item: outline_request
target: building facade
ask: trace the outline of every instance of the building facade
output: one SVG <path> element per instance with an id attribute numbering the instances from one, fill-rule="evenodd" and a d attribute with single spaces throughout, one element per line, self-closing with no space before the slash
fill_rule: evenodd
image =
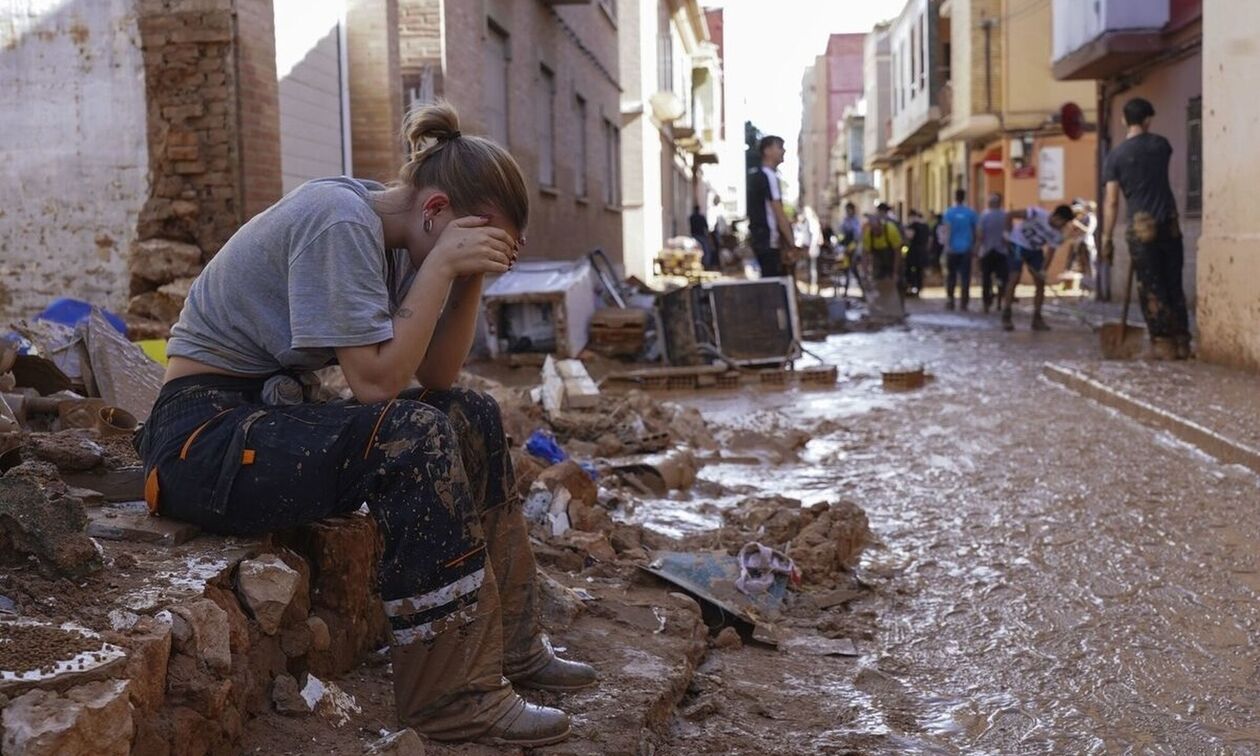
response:
<path id="1" fill-rule="evenodd" d="M 654 260 L 668 238 L 689 235 L 688 218 L 696 204 L 706 207 L 713 191 L 705 177 L 705 166 L 717 163 L 720 128 L 723 122 L 721 70 L 716 46 L 709 41 L 707 20 L 696 0 L 622 0 L 618 5 L 621 68 L 627 73 L 622 82 L 620 110 L 623 132 L 621 143 L 625 177 L 623 241 L 625 272 L 649 283 L 655 276 Z"/>
<path id="2" fill-rule="evenodd" d="M 531 218 L 524 258 L 576 259 L 599 247 L 617 264 L 622 261 L 621 87 L 617 6 L 610 0 L 576 3 L 500 0 L 473 3 L 462 0 L 397 0 L 399 12 L 399 89 L 404 110 L 439 97 L 448 100 L 459 110 L 465 131 L 487 136 L 504 145 L 520 163 L 531 195 Z"/>
<path id="3" fill-rule="evenodd" d="M 1229 0 L 1205 0 L 1203 14 L 1203 45 L 1204 97 L 1213 105 L 1202 112 L 1202 234 L 1198 237 L 1197 296 L 1198 355 L 1212 361 L 1260 371 L 1260 300 L 1255 289 L 1260 277 L 1260 220 L 1252 208 L 1248 192 L 1239 190 L 1252 184 L 1255 163 L 1238 157 L 1255 153 L 1254 135 L 1260 127 L 1260 100 L 1255 95 L 1254 72 L 1260 70 L 1260 50 L 1255 43 L 1255 30 L 1260 27 L 1260 5 Z"/>
<path id="4" fill-rule="evenodd" d="M 1108 150 L 1126 138 L 1122 110 L 1127 99 L 1144 96 L 1156 109 L 1154 130 L 1167 138 L 1175 148 L 1169 176 L 1179 208 L 1186 252 L 1183 284 L 1192 307 L 1198 295 L 1198 240 L 1202 230 L 1203 194 L 1203 10 L 1201 0 L 1151 0 L 1141 3 L 1128 3 L 1117 0 L 1055 0 L 1053 7 L 1053 72 L 1058 79 L 1083 83 L 1097 99 L 1099 167 Z M 1120 250 L 1113 267 L 1113 288 L 1123 285 L 1128 273 L 1128 255 Z M 1122 251 L 1126 211 L 1122 199 L 1115 240 Z M 1102 175 L 1093 175 L 1096 195 L 1102 197 Z"/>
<path id="5" fill-rule="evenodd" d="M 833 153 L 840 138 L 841 121 L 846 109 L 863 97 L 864 56 L 865 34 L 831 34 L 825 50 L 805 72 L 802 81 L 802 128 L 798 144 L 800 160 L 800 192 L 799 203 L 801 207 L 811 207 L 824 223 L 839 212 L 834 177 L 838 169 Z"/>

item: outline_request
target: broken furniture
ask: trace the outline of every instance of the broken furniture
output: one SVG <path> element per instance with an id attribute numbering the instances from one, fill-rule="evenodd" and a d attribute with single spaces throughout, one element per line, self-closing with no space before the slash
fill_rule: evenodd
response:
<path id="1" fill-rule="evenodd" d="M 672 365 L 700 365 L 722 360 L 736 366 L 781 366 L 801 357 L 801 332 L 793 281 L 787 277 L 751 281 L 717 281 L 703 283 L 666 293 L 660 299 L 660 310 L 668 362 Z"/>
<path id="2" fill-rule="evenodd" d="M 596 309 L 595 276 L 589 261 L 584 259 L 572 262 L 548 261 L 524 261 L 492 283 L 483 294 L 488 349 L 492 357 L 500 359 L 521 358 L 538 360 L 533 364 L 540 364 L 545 355 L 552 354 L 562 358 L 577 356 L 587 344 L 587 326 Z"/>

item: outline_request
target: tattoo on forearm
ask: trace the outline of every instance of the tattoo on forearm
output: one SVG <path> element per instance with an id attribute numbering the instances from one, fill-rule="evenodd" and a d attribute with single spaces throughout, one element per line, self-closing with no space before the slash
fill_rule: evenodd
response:
<path id="1" fill-rule="evenodd" d="M 404 307 L 400 307 L 396 313 L 396 317 L 404 319 L 410 318 L 414 313 L 411 309 Z"/>

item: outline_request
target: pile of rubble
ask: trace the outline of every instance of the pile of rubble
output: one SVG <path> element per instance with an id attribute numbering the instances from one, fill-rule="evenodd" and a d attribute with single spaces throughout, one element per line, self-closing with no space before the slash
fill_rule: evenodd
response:
<path id="1" fill-rule="evenodd" d="M 167 338 L 171 327 L 178 319 L 193 282 L 202 269 L 202 252 L 198 246 L 173 240 L 156 238 L 136 243 L 130 258 L 131 281 L 127 317 L 128 332 L 135 340 Z"/>

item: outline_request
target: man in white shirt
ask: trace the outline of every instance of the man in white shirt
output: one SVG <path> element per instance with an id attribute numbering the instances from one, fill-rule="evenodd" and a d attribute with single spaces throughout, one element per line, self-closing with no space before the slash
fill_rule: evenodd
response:
<path id="1" fill-rule="evenodd" d="M 1060 205 L 1051 213 L 1039 207 L 1030 207 L 1024 210 L 1012 210 L 1007 217 L 1008 230 L 1007 239 L 1011 245 L 1010 275 L 1005 296 L 1002 323 L 1004 330 L 1014 330 L 1011 305 L 1014 294 L 1025 264 L 1034 280 L 1035 291 L 1032 327 L 1033 331 L 1047 331 L 1049 327 L 1042 318 L 1041 312 L 1044 299 L 1045 273 L 1053 259 L 1054 253 L 1063 240 L 1062 229 L 1074 219 L 1075 215 L 1068 205 Z M 1020 221 L 1020 226 L 1012 228 L 1014 221 Z"/>
<path id="2" fill-rule="evenodd" d="M 764 277 L 775 277 L 787 275 L 784 263 L 784 253 L 794 258 L 793 231 L 782 204 L 781 185 L 777 169 L 783 161 L 785 153 L 784 141 L 781 137 L 769 135 L 761 139 L 759 146 L 762 163 L 760 167 L 750 172 L 748 179 L 748 212 L 750 241 Z"/>

